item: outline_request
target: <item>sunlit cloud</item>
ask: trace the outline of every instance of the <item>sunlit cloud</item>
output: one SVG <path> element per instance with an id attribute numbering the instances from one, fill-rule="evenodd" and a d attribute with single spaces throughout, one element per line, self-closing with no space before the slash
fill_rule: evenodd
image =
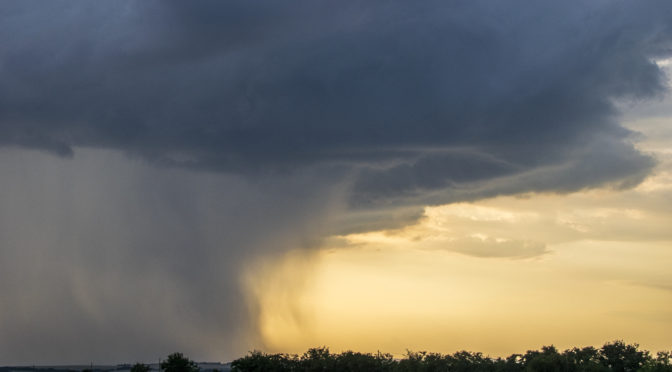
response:
<path id="1" fill-rule="evenodd" d="M 568 195 L 530 194 L 427 207 L 416 223 L 399 228 L 336 236 L 325 243 L 320 254 L 312 257 L 310 272 L 292 271 L 303 279 L 297 291 L 301 301 L 295 302 L 301 321 L 268 319 L 263 336 L 270 350 L 299 351 L 311 345 L 328 344 L 339 350 L 354 348 L 370 351 L 383 350 L 401 355 L 409 344 L 418 349 L 450 352 L 462 349 L 487 350 L 494 355 L 503 355 L 552 343 L 559 347 L 599 344 L 611 339 L 631 340 L 653 350 L 669 349 L 669 333 L 672 329 L 672 278 L 668 270 L 672 265 L 672 207 L 672 181 L 666 152 L 651 144 L 660 128 L 650 123 L 639 127 L 644 135 L 637 146 L 656 154 L 660 161 L 654 173 L 637 187 L 627 190 L 589 190 Z M 277 301 L 277 288 L 257 292 L 263 301 Z M 277 286 L 287 275 L 281 269 L 270 274 Z M 284 312 L 276 307 L 262 307 L 278 316 Z M 285 260 L 284 265 L 294 266 L 291 260 Z"/>

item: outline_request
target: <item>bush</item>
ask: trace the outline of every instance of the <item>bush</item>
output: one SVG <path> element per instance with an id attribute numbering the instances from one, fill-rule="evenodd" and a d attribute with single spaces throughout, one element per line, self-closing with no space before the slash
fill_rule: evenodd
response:
<path id="1" fill-rule="evenodd" d="M 149 372 L 150 370 L 150 366 L 147 365 L 142 363 L 137 363 L 131 367 L 130 372 Z"/>
<path id="2" fill-rule="evenodd" d="M 181 353 L 177 353 L 170 354 L 167 359 L 160 364 L 160 368 L 166 372 L 197 372 L 200 370 L 196 363 L 187 358 Z"/>

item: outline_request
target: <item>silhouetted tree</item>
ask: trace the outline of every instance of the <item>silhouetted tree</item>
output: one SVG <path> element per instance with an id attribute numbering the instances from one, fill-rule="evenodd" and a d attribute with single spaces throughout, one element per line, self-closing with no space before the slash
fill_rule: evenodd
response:
<path id="1" fill-rule="evenodd" d="M 492 371 L 501 372 L 522 372 L 524 369 L 522 362 L 522 354 L 513 354 L 505 358 L 498 358 L 493 361 Z"/>
<path id="2" fill-rule="evenodd" d="M 639 344 L 626 345 L 623 341 L 618 340 L 611 343 L 606 343 L 600 350 L 602 364 L 614 372 L 633 372 L 639 370 L 649 358 L 648 351 L 642 351 L 638 350 Z"/>
<path id="3" fill-rule="evenodd" d="M 650 358 L 641 369 L 642 372 L 672 372 L 672 353 L 668 352 L 658 352 L 656 358 Z"/>
<path id="4" fill-rule="evenodd" d="M 298 364 L 297 355 L 277 354 L 265 354 L 259 351 L 252 351 L 246 356 L 233 361 L 231 365 L 233 371 L 245 371 L 268 372 L 274 371 L 283 372 L 296 371 Z"/>
<path id="5" fill-rule="evenodd" d="M 150 366 L 142 363 L 136 363 L 131 367 L 130 372 L 149 372 L 150 370 Z"/>
<path id="6" fill-rule="evenodd" d="M 395 363 L 392 356 L 393 355 L 378 353 L 374 355 L 367 353 L 360 353 L 351 351 L 347 351 L 332 357 L 334 358 L 333 367 L 339 371 L 348 371 L 352 372 L 361 371 L 384 372 L 391 371 Z"/>
<path id="7" fill-rule="evenodd" d="M 170 354 L 167 359 L 160 364 L 160 368 L 166 372 L 196 372 L 200 370 L 196 363 L 191 360 L 187 358 L 181 353 L 175 352 L 177 353 Z"/>
<path id="8" fill-rule="evenodd" d="M 491 358 L 477 352 L 460 351 L 450 355 L 435 353 L 407 351 L 406 357 L 396 361 L 390 354 L 372 354 L 349 351 L 334 355 L 325 347 L 310 349 L 301 356 L 284 354 L 266 354 L 255 351 L 242 358 L 235 360 L 232 364 L 233 371 L 245 372 L 250 371 L 278 371 L 282 372 L 337 371 L 354 372 L 358 371 L 377 372 L 432 372 L 436 371 L 459 372 L 636 372 L 672 372 L 672 355 L 667 352 L 659 352 L 656 358 L 652 358 L 647 351 L 640 351 L 637 345 L 626 345 L 621 340 L 605 344 L 601 349 L 590 347 L 568 349 L 561 353 L 553 346 L 545 346 L 538 350 L 531 350 L 523 354 L 514 354 L 506 358 Z"/>
<path id="9" fill-rule="evenodd" d="M 326 347 L 320 347 L 316 348 L 312 348 L 302 355 L 300 359 L 300 366 L 302 371 L 310 372 L 317 371 L 324 371 L 333 370 L 335 363 L 335 359 L 333 355 L 331 355 L 329 349 Z"/>
<path id="10" fill-rule="evenodd" d="M 485 357 L 479 352 L 458 351 L 452 355 L 447 355 L 445 358 L 450 362 L 448 370 L 458 372 L 481 372 L 494 371 L 495 363 L 492 359 Z"/>
<path id="11" fill-rule="evenodd" d="M 605 372 L 609 370 L 601 362 L 601 356 L 599 350 L 591 346 L 588 347 L 568 349 L 563 354 L 567 362 L 568 370 L 570 372 Z"/>
<path id="12" fill-rule="evenodd" d="M 559 353 L 555 347 L 551 345 L 542 347 L 541 351 L 528 351 L 523 357 L 523 362 L 527 371 L 534 372 L 562 372 L 567 371 L 567 361 L 565 357 Z"/>

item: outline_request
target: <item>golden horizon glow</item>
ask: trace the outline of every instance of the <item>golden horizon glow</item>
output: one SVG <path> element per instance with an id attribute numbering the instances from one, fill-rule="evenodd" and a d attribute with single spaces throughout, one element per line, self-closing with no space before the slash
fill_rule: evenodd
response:
<path id="1" fill-rule="evenodd" d="M 311 253 L 297 251 L 264 266 L 268 276 L 250 281 L 257 304 L 259 328 L 266 350 L 274 352 L 300 353 L 312 346 L 327 345 L 335 351 L 352 350 L 374 352 L 378 350 L 400 356 L 408 349 L 448 353 L 464 349 L 483 352 L 492 356 L 504 356 L 551 344 L 561 348 L 601 344 L 617 339 L 634 342 L 651 351 L 672 349 L 672 272 L 672 154 L 669 150 L 672 136 L 667 132 L 662 136 L 651 136 L 637 145 L 644 150 L 655 153 L 660 163 L 654 174 L 632 190 L 588 190 L 567 195 L 537 194 L 493 198 L 472 203 L 457 203 L 425 208 L 423 217 L 416 223 L 402 228 L 330 237 L 318 251 Z M 661 118 L 635 123 L 642 131 L 652 133 L 661 128 Z"/>
<path id="2" fill-rule="evenodd" d="M 451 352 L 463 349 L 483 351 L 494 356 L 501 356 L 550 344 L 562 347 L 598 345 L 613 339 L 625 339 L 652 350 L 669 349 L 669 334 L 672 329 L 672 291 L 654 280 L 665 275 L 672 262 L 672 256 L 666 244 L 654 243 L 643 246 L 633 243 L 616 243 L 606 246 L 598 240 L 557 244 L 552 253 L 539 258 L 517 259 L 480 258 L 447 251 L 401 248 L 381 249 L 377 247 L 340 248 L 321 252 L 315 259 L 311 275 L 292 280 L 303 280 L 299 293 L 294 294 L 295 302 L 276 288 L 289 280 L 287 268 L 295 266 L 295 257 L 286 261 L 282 274 L 274 279 L 275 289 L 265 293 L 260 320 L 262 335 L 269 351 L 300 352 L 315 345 L 326 345 L 335 350 L 383 351 L 401 355 L 405 349 Z M 277 304 L 290 300 L 292 312 L 284 312 Z M 577 256 L 582 257 L 580 266 L 576 261 Z"/>

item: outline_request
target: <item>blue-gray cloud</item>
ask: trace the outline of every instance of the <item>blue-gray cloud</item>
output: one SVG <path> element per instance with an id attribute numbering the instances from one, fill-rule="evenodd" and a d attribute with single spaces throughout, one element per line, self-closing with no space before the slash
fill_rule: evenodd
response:
<path id="1" fill-rule="evenodd" d="M 290 4 L 271 1 L 117 2 L 106 4 L 66 1 L 43 3 L 24 1 L 3 3 L 0 90 L 0 143 L 44 149 L 62 155 L 70 155 L 75 147 L 104 147 L 139 155 L 157 163 L 232 172 L 293 171 L 306 166 L 333 164 L 362 173 L 355 182 L 355 201 L 361 203 L 387 197 L 396 197 L 520 174 L 539 168 L 567 165 L 607 136 L 617 157 L 596 155 L 589 171 L 570 177 L 570 184 L 550 182 L 539 189 L 564 191 L 646 174 L 653 164 L 652 159 L 633 150 L 627 132 L 618 123 L 613 100 L 646 98 L 664 91 L 665 77 L 652 59 L 669 55 L 671 5 L 664 1 L 621 2 L 605 1 L 534 2 L 432 1 L 423 3 L 298 1 Z"/>

